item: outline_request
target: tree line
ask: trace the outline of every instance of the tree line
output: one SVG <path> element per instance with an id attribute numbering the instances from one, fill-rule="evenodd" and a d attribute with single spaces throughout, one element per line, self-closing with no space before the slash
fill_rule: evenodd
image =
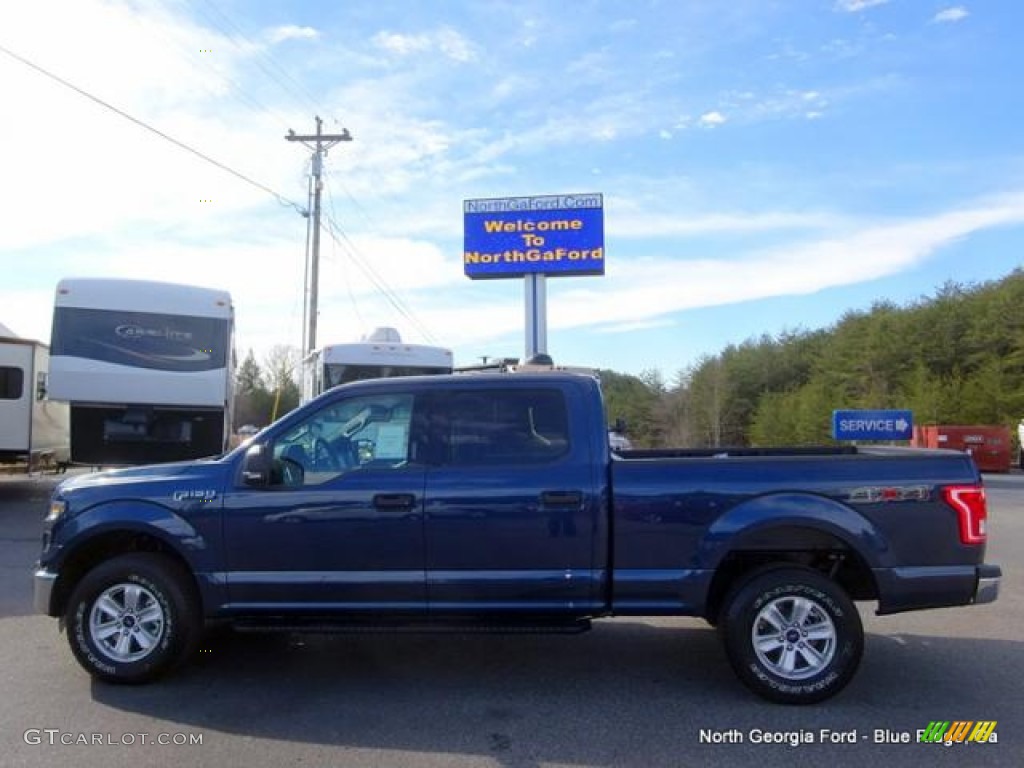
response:
<path id="1" fill-rule="evenodd" d="M 251 349 L 236 370 L 234 385 L 234 407 L 233 424 L 236 431 L 243 425 L 265 426 L 277 418 L 298 406 L 300 399 L 300 392 L 297 380 L 299 351 L 295 346 L 279 345 L 272 348 L 264 360 L 264 365 L 260 367 Z"/>
<path id="2" fill-rule="evenodd" d="M 610 424 L 621 418 L 628 424 L 629 436 L 637 447 L 810 445 L 831 443 L 832 411 L 838 409 L 912 409 L 916 424 L 979 424 L 1015 426 L 1024 416 L 1024 270 L 1018 269 L 1001 280 L 971 286 L 950 281 L 931 294 L 904 306 L 881 300 L 865 311 L 849 311 L 829 329 L 791 331 L 749 339 L 678 370 L 669 381 L 655 368 L 636 376 L 609 370 L 600 371 Z M 299 405 L 298 348 L 283 345 L 273 348 L 260 367 L 251 350 L 236 371 L 234 425 L 264 425 Z"/>
<path id="3" fill-rule="evenodd" d="M 1001 280 L 971 285 L 948 282 L 934 293 L 902 307 L 882 300 L 866 311 L 847 311 L 830 329 L 798 330 L 753 338 L 702 358 L 677 372 L 669 383 L 657 369 L 637 376 L 601 371 L 610 420 L 622 417 L 630 426 L 630 437 L 639 447 L 684 446 L 803 445 L 831 443 L 831 412 L 836 409 L 911 409 L 917 424 L 978 424 L 1015 426 L 1024 415 L 1024 272 L 1019 268 Z"/>

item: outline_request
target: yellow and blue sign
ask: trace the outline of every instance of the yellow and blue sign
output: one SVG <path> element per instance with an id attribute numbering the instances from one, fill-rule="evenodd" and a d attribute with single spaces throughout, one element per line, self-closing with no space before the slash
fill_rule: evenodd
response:
<path id="1" fill-rule="evenodd" d="M 516 277 L 532 274 L 555 276 L 604 275 L 604 244 L 603 196 L 599 194 L 571 194 L 528 197 L 476 199 L 464 201 L 464 272 L 470 279 L 486 279 Z"/>

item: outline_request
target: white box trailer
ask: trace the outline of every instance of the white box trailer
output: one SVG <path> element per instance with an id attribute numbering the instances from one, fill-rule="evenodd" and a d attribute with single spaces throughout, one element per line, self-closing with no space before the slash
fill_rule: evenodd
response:
<path id="1" fill-rule="evenodd" d="M 71 463 L 98 466 L 136 465 L 187 460 L 216 455 L 227 450 L 233 410 L 234 313 L 229 292 L 196 286 L 113 278 L 65 278 L 57 284 L 51 335 L 49 397 L 70 404 Z"/>
<path id="2" fill-rule="evenodd" d="M 0 463 L 26 463 L 29 472 L 51 465 L 59 469 L 65 467 L 70 458 L 70 434 L 69 409 L 66 403 L 49 400 L 47 396 L 47 385 L 49 366 L 49 347 L 37 341 L 10 336 L 0 337 Z"/>

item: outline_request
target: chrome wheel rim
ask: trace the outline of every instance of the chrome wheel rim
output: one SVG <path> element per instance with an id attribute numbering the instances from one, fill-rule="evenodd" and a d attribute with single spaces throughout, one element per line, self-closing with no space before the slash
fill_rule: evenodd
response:
<path id="1" fill-rule="evenodd" d="M 760 610 L 754 620 L 751 635 L 752 645 L 761 664 L 774 674 L 784 679 L 794 681 L 810 678 L 827 668 L 835 655 L 837 640 L 835 625 L 829 615 L 818 603 L 803 597 L 783 597 L 771 601 Z"/>
<path id="2" fill-rule="evenodd" d="M 90 635 L 99 651 L 111 660 L 120 663 L 136 662 L 150 655 L 157 647 L 164 633 L 166 624 L 164 610 L 153 592 L 135 583 L 123 583 L 109 587 L 94 601 L 89 618 Z"/>

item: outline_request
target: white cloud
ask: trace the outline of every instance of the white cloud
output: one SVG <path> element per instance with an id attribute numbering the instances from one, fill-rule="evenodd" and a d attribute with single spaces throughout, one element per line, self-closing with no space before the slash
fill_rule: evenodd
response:
<path id="1" fill-rule="evenodd" d="M 476 57 L 476 51 L 474 46 L 461 35 L 453 30 L 446 28 L 439 31 L 436 36 L 437 44 L 440 51 L 453 60 L 461 62 L 473 61 Z"/>
<path id="2" fill-rule="evenodd" d="M 318 30 L 309 26 L 283 25 L 271 29 L 266 32 L 266 37 L 271 43 L 276 44 L 287 40 L 306 39 L 314 39 L 318 38 L 320 34 Z"/>
<path id="3" fill-rule="evenodd" d="M 837 0 L 835 6 L 835 10 L 853 13 L 860 12 L 869 8 L 885 4 L 890 0 Z"/>
<path id="4" fill-rule="evenodd" d="M 50 330 L 56 282 L 52 286 L 31 290 L 9 290 L 0 286 L 0 304 L 3 308 L 3 321 L 17 336 L 36 340 L 48 344 L 50 340 Z"/>
<path id="5" fill-rule="evenodd" d="M 436 51 L 457 62 L 466 62 L 474 60 L 477 55 L 475 46 L 456 31 L 446 26 L 434 32 L 411 35 L 386 31 L 380 32 L 373 37 L 374 44 L 388 52 L 403 56 Z"/>
<path id="6" fill-rule="evenodd" d="M 612 334 L 633 333 L 638 331 L 649 330 L 662 327 L 668 327 L 674 324 L 672 320 L 666 319 L 658 320 L 646 320 L 629 323 L 620 323 L 603 327 L 596 328 L 597 332 L 605 334 Z"/>
<path id="7" fill-rule="evenodd" d="M 795 211 L 742 203 L 693 214 L 697 192 L 679 164 L 631 177 L 604 157 L 616 154 L 623 139 L 656 141 L 667 159 L 685 130 L 775 118 L 814 119 L 826 106 L 851 97 L 835 84 L 801 81 L 800 89 L 725 90 L 709 83 L 709 94 L 693 95 L 710 110 L 698 117 L 691 104 L 656 90 L 594 83 L 583 104 L 568 86 L 569 102 L 539 99 L 553 84 L 496 57 L 481 87 L 486 105 L 505 102 L 490 115 L 468 114 L 457 82 L 439 80 L 419 57 L 465 62 L 478 56 L 478 49 L 451 27 L 416 34 L 381 32 L 340 52 L 313 45 L 318 71 L 343 71 L 334 55 L 355 57 L 362 67 L 325 81 L 337 89 L 322 95 L 327 118 L 333 106 L 357 139 L 331 150 L 324 206 L 334 206 L 354 246 L 322 240 L 320 341 L 353 340 L 376 325 L 395 325 L 411 341 L 424 341 L 353 261 L 353 247 L 443 343 L 454 346 L 518 336 L 523 321 L 519 286 L 472 283 L 463 277 L 459 256 L 461 197 L 536 193 L 529 184 L 560 183 L 563 161 L 586 183 L 590 168 L 600 165 L 617 198 L 608 200 L 609 239 L 618 238 L 606 280 L 549 283 L 552 328 L 635 329 L 663 325 L 683 309 L 818 290 L 900 272 L 952 240 L 978 230 L 1024 220 L 1021 200 L 984 204 L 904 221 L 858 221 L 830 211 Z M 301 331 L 303 218 L 262 193 L 0 54 L 5 103 L 32 118 L 8 120 L 0 154 L 5 183 L 0 186 L 0 257 L 8 264 L 32 263 L 0 286 L 1 319 L 19 333 L 46 339 L 55 278 L 80 274 L 169 279 L 230 289 L 236 301 L 240 347 L 264 350 L 278 343 L 297 343 Z M 243 44 L 148 4 L 77 0 L 62 7 L 63 24 L 54 28 L 47 5 L 23 4 L 15 14 L 0 7 L 0 27 L 27 57 L 305 205 L 307 151 L 282 139 L 287 128 L 310 132 L 310 108 L 281 112 L 285 100 L 251 84 L 249 67 L 268 49 Z M 701 251 L 699 258 L 688 258 L 708 235 L 728 243 L 732 253 Z M 311 27 L 278 27 L 280 39 L 313 39 Z M 573 156 L 579 146 L 595 150 L 580 163 Z M 584 61 L 576 49 L 567 48 L 565 61 Z"/>
<path id="8" fill-rule="evenodd" d="M 527 94 L 535 91 L 544 86 L 529 78 L 518 75 L 509 74 L 497 81 L 491 90 L 491 96 L 498 103 L 522 98 Z"/>
<path id="9" fill-rule="evenodd" d="M 614 21 L 609 24 L 609 31 L 616 32 L 620 32 L 636 28 L 638 24 L 638 20 L 634 18 L 627 18 Z"/>
<path id="10" fill-rule="evenodd" d="M 531 48 L 535 46 L 538 40 L 538 29 L 540 25 L 537 19 L 527 18 L 522 22 L 522 32 L 518 40 L 519 45 L 526 48 Z"/>
<path id="11" fill-rule="evenodd" d="M 836 229 L 847 225 L 850 220 L 829 213 L 819 212 L 792 213 L 788 212 L 729 212 L 682 215 L 676 212 L 666 213 L 651 213 L 641 210 L 622 211 L 618 205 L 612 208 L 610 203 L 608 217 L 614 221 L 614 230 L 617 236 L 644 238 L 671 238 L 723 234 L 742 234 L 749 233 Z"/>
<path id="12" fill-rule="evenodd" d="M 932 20 L 935 23 L 950 23 L 960 21 L 968 17 L 969 13 L 965 7 L 961 6 L 956 6 L 942 10 L 935 15 Z"/>
<path id="13" fill-rule="evenodd" d="M 826 56 L 837 59 L 848 59 L 863 54 L 865 50 L 865 43 L 861 40 L 853 41 L 841 38 L 834 38 L 825 43 L 820 46 L 819 51 Z"/>
<path id="14" fill-rule="evenodd" d="M 406 55 L 429 50 L 432 45 L 431 39 L 425 35 L 407 35 L 383 31 L 374 36 L 373 41 L 377 46 L 387 51 L 401 55 Z"/>
<path id="15" fill-rule="evenodd" d="M 600 330 L 623 325 L 636 326 L 665 323 L 669 315 L 684 310 L 780 296 L 805 294 L 894 275 L 923 263 L 940 249 L 957 240 L 987 229 L 1024 224 L 1024 193 L 1002 199 L 985 201 L 970 207 L 905 220 L 853 222 L 836 218 L 833 226 L 811 239 L 795 240 L 776 247 L 736 254 L 730 258 L 710 257 L 687 259 L 659 256 L 624 261 L 609 259 L 606 278 L 587 281 L 587 288 L 562 290 L 556 281 L 549 282 L 549 327 L 553 330 L 587 327 Z M 515 297 L 491 302 L 466 293 L 463 301 L 423 307 L 419 313 L 432 328 L 444 328 L 446 342 L 455 345 L 492 341 L 517 333 L 521 328 L 521 302 Z"/>
<path id="16" fill-rule="evenodd" d="M 196 229 L 183 238 L 179 232 L 161 241 L 145 234 L 113 238 L 87 260 L 77 259 L 59 272 L 59 276 L 115 276 L 184 283 L 229 290 L 235 304 L 238 344 L 257 347 L 258 354 L 277 344 L 298 344 L 302 326 L 303 265 L 302 222 L 297 215 L 293 233 L 282 227 L 278 235 L 267 238 L 265 226 L 245 227 L 236 222 L 235 242 Z M 325 342 L 354 340 L 376 325 L 407 324 L 395 319 L 396 311 L 380 294 L 377 285 L 382 280 L 397 297 L 425 294 L 425 304 L 431 303 L 429 294 L 463 284 L 460 260 L 447 256 L 433 243 L 405 238 L 353 235 L 338 243 L 325 234 L 321 242 L 319 309 L 320 339 Z M 46 340 L 49 334 L 54 283 L 34 290 L 0 288 L 0 303 L 4 308 L 4 321 L 20 334 Z M 424 341 L 413 337 L 416 329 L 408 328 L 408 341 Z M 245 232 L 261 232 L 259 238 L 245 236 Z"/>
<path id="17" fill-rule="evenodd" d="M 749 91 L 739 92 L 726 91 L 720 96 L 719 105 L 728 111 L 731 121 L 735 124 L 753 123 L 767 120 L 788 119 L 807 117 L 809 112 L 819 116 L 829 103 L 824 94 L 817 90 L 800 90 L 785 88 L 776 88 L 766 94 L 757 94 Z"/>
<path id="18" fill-rule="evenodd" d="M 594 82 L 603 82 L 610 74 L 613 63 L 609 52 L 606 48 L 587 52 L 570 62 L 566 67 L 566 72 L 576 78 L 582 77 Z"/>
<path id="19" fill-rule="evenodd" d="M 0 166 L 9 182 L 0 186 L 0 205 L 7 221 L 18 225 L 0 227 L 0 249 L 23 249 L 42 243 L 119 232 L 137 223 L 173 227 L 177 221 L 219 217 L 269 201 L 268 196 L 23 64 L 0 55 L 0 69 L 6 104 L 30 105 L 31 120 L 8 120 L 0 150 Z M 31 5 L 0 19 L 0 26 L 16 41 L 19 55 L 103 100 L 251 177 L 293 194 L 295 188 L 281 182 L 291 177 L 297 158 L 281 139 L 283 128 L 273 125 L 278 116 L 225 97 L 247 53 L 215 34 L 166 15 L 136 16 L 128 6 L 84 0 L 62 6 L 62 24 L 54 26 L 48 8 Z M 46 146 L 45 153 L 25 152 L 25 146 Z M 82 36 L 81 29 L 102 30 L 97 36 Z"/>

